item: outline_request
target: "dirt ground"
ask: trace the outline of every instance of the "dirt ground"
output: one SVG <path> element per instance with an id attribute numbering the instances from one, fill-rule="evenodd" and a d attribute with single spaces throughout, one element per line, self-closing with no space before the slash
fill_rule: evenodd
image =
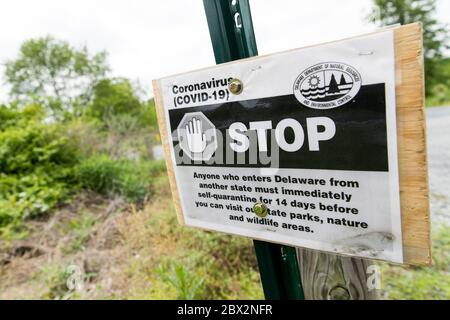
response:
<path id="1" fill-rule="evenodd" d="M 44 218 L 27 222 L 27 236 L 25 240 L 0 241 L 0 299 L 56 299 L 72 298 L 93 299 L 128 297 L 130 288 L 134 288 L 133 277 L 129 277 L 127 271 L 131 261 L 140 259 L 139 253 L 151 245 L 154 250 L 158 250 L 158 241 L 153 242 L 147 235 L 139 239 L 145 231 L 146 221 L 152 213 L 171 209 L 168 184 L 161 183 L 155 199 L 141 208 L 128 204 L 121 198 L 109 199 L 87 192 L 78 195 L 70 204 L 64 205 Z M 67 289 L 67 280 L 72 274 L 77 275 L 72 269 L 79 270 L 83 274 L 82 289 L 72 292 Z"/>

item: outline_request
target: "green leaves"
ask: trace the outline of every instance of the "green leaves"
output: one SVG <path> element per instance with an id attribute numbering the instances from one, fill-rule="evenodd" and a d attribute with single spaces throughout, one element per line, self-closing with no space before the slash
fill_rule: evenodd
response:
<path id="1" fill-rule="evenodd" d="M 448 26 L 439 23 L 435 16 L 436 12 L 436 0 L 373 0 L 373 10 L 370 16 L 368 17 L 369 21 L 379 24 L 381 26 L 393 25 L 399 23 L 403 25 L 408 23 L 419 22 L 423 23 L 424 35 L 426 89 L 427 98 L 433 95 L 433 88 L 440 83 L 445 83 L 449 84 L 447 74 L 449 73 L 441 65 L 444 61 L 445 53 L 449 48 L 449 31 Z"/>
<path id="2" fill-rule="evenodd" d="M 11 86 L 11 96 L 22 104 L 36 103 L 44 105 L 49 113 L 54 119 L 61 120 L 73 115 L 77 116 L 82 114 L 83 109 L 90 101 L 92 97 L 92 89 L 96 82 L 104 77 L 109 70 L 106 61 L 106 53 L 102 52 L 92 55 L 88 52 L 87 48 L 76 49 L 64 41 L 57 40 L 50 36 L 28 40 L 20 47 L 19 58 L 6 62 L 5 79 Z"/>
<path id="3" fill-rule="evenodd" d="M 58 40 L 50 36 L 28 40 L 22 44 L 17 58 L 6 62 L 5 67 L 5 78 L 7 82 L 11 86 L 10 95 L 14 102 L 21 107 L 32 104 L 42 105 L 46 116 L 55 121 L 64 121 L 87 115 L 92 118 L 100 120 L 108 126 L 107 122 L 112 118 L 127 115 L 138 120 L 137 125 L 143 127 L 156 124 L 156 120 L 153 103 L 142 99 L 143 94 L 139 85 L 125 78 L 107 78 L 107 74 L 110 70 L 106 61 L 107 53 L 103 52 L 91 54 L 86 47 L 76 48 L 64 41 Z"/>
<path id="4" fill-rule="evenodd" d="M 129 80 L 121 78 L 117 78 L 113 79 L 105 79 L 98 82 L 94 87 L 94 97 L 92 105 L 90 107 L 90 112 L 95 118 L 104 119 L 110 115 L 129 114 L 134 114 L 141 109 L 141 102 L 136 93 L 137 89 L 132 84 Z"/>
<path id="5" fill-rule="evenodd" d="M 165 170 L 164 162 L 136 162 L 125 160 L 116 160 L 112 159 L 106 155 L 99 155 L 83 161 L 78 168 L 78 178 L 82 186 L 85 188 L 107 196 L 120 195 L 132 201 L 143 201 L 146 196 L 150 194 L 150 186 L 154 176 Z"/>
<path id="6" fill-rule="evenodd" d="M 141 89 L 138 84 L 132 82 L 125 78 L 113 78 L 111 79 L 104 79 L 100 81 L 94 86 L 92 103 L 88 107 L 86 115 L 93 118 L 101 121 L 108 130 L 122 129 L 126 131 L 131 131 L 139 128 L 152 126 L 156 128 L 156 115 L 153 100 L 146 102 L 139 97 L 142 95 Z"/>
<path id="7" fill-rule="evenodd" d="M 184 265 L 176 263 L 171 264 L 168 260 L 167 262 L 161 264 L 157 270 L 157 272 L 161 280 L 169 284 L 174 287 L 177 293 L 177 300 L 190 300 L 199 299 L 203 292 L 204 283 L 204 279 L 195 272 L 192 272 L 192 270 L 188 270 Z"/>
<path id="8" fill-rule="evenodd" d="M 3 173 L 10 174 L 23 174 L 36 171 L 41 168 L 51 169 L 55 166 L 70 166 L 77 162 L 76 151 L 70 144 L 67 138 L 62 135 L 61 129 L 56 125 L 48 125 L 33 121 L 23 125 L 16 126 L 0 132 L 0 165 Z"/>
<path id="9" fill-rule="evenodd" d="M 23 220 L 31 217 L 35 217 L 45 213 L 66 198 L 77 186 L 75 178 L 75 166 L 79 160 L 78 152 L 66 136 L 60 126 L 56 124 L 45 124 L 41 122 L 42 114 L 42 109 L 32 104 L 21 111 L 15 108 L 0 107 L 0 231 L 0 235 L 5 234 L 8 228 L 19 228 Z"/>
<path id="10" fill-rule="evenodd" d="M 143 201 L 149 193 L 154 163 L 142 161 L 114 160 L 108 156 L 97 156 L 81 162 L 82 157 L 89 157 L 92 153 L 84 152 L 83 145 L 90 145 L 95 152 L 110 154 L 115 158 L 140 159 L 149 153 L 138 149 L 146 146 L 148 132 L 142 133 L 151 126 L 156 127 L 156 116 L 153 102 L 141 99 L 142 93 L 139 86 L 124 78 L 106 79 L 109 69 L 106 62 L 106 52 L 91 54 L 86 47 L 74 48 L 68 43 L 49 36 L 23 42 L 18 58 L 5 63 L 5 78 L 11 86 L 11 97 L 15 100 L 8 106 L 0 105 L 0 236 L 11 235 L 21 228 L 25 219 L 45 214 L 65 200 L 75 191 L 81 187 L 109 196 L 118 194 L 132 201 Z M 79 129 L 87 128 L 92 127 L 81 143 Z M 109 149 L 104 146 L 108 143 L 114 145 Z M 83 123 L 78 127 L 74 126 L 75 122 Z M 122 144 L 124 150 L 117 148 Z"/>

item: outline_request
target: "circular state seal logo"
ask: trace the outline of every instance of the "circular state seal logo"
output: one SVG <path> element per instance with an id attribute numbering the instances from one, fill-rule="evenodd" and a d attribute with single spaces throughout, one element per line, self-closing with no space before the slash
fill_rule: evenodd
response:
<path id="1" fill-rule="evenodd" d="M 315 65 L 308 68 L 299 75 L 294 84 L 294 94 L 300 103 L 310 108 L 317 109 L 330 109 L 339 107 L 349 102 L 357 95 L 361 88 L 362 80 L 359 72 L 351 66 L 343 63 L 335 62 L 328 62 Z"/>

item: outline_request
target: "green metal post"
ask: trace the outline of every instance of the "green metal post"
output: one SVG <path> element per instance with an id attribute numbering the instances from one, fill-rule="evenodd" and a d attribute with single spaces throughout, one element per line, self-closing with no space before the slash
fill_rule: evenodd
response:
<path id="1" fill-rule="evenodd" d="M 258 55 L 252 21 L 249 0 L 203 0 L 205 10 L 212 43 L 217 64 L 218 64 Z M 297 261 L 296 253 L 294 248 L 255 240 L 254 243 L 255 252 L 257 256 L 261 279 L 266 299 L 271 300 L 287 299 L 294 300 L 303 300 L 304 298 Z"/>

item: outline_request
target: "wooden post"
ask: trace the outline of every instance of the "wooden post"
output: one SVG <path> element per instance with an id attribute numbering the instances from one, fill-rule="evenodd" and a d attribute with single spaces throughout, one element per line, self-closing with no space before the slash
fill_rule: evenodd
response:
<path id="1" fill-rule="evenodd" d="M 367 273 L 368 267 L 376 263 L 368 260 L 341 256 L 305 249 L 298 248 L 297 253 L 302 283 L 305 299 L 310 300 L 375 300 L 379 298 L 379 290 L 374 289 L 370 290 L 367 284 L 368 278 L 371 274 Z"/>

